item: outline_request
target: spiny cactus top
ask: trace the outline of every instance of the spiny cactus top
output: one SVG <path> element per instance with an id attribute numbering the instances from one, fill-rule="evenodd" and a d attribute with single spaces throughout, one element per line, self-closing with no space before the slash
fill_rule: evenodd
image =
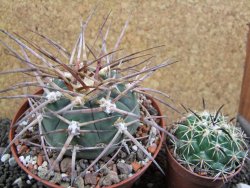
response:
<path id="1" fill-rule="evenodd" d="M 226 117 L 219 113 L 211 113 L 207 111 L 204 111 L 196 113 L 194 112 L 188 115 L 175 125 L 174 134 L 178 140 L 175 143 L 175 150 L 177 157 L 179 161 L 190 169 L 194 169 L 194 171 L 199 172 L 206 172 L 207 175 L 215 177 L 224 176 L 232 172 L 240 166 L 243 162 L 247 154 L 246 144 L 244 138 L 244 134 L 240 128 L 233 125 L 232 123 L 228 122 L 227 117 Z"/>
<path id="2" fill-rule="evenodd" d="M 93 39 L 85 37 L 87 26 L 95 10 L 93 10 L 87 20 L 81 24 L 80 33 L 73 48 L 70 52 L 56 42 L 50 39 L 46 36 L 35 31 L 33 32 L 50 44 L 50 48 L 44 48 L 39 46 L 36 42 L 28 40 L 16 34 L 12 34 L 4 30 L 0 30 L 1 33 L 10 38 L 13 43 L 9 44 L 2 42 L 3 45 L 9 50 L 10 54 L 18 59 L 22 64 L 22 68 L 5 72 L 0 72 L 0 75 L 3 74 L 21 73 L 26 74 L 36 81 L 21 82 L 9 88 L 1 90 L 0 93 L 4 93 L 19 88 L 34 86 L 42 88 L 43 93 L 17 95 L 13 96 L 0 96 L 0 99 L 19 98 L 28 98 L 29 108 L 15 124 L 23 129 L 15 135 L 7 148 L 27 133 L 31 135 L 30 130 L 35 129 L 39 131 L 39 135 L 33 135 L 29 137 L 28 143 L 37 145 L 43 149 L 45 155 L 48 159 L 48 150 L 57 153 L 56 160 L 50 166 L 51 172 L 66 154 L 72 156 L 72 169 L 74 169 L 76 158 L 92 159 L 92 163 L 80 174 L 83 175 L 92 167 L 104 156 L 109 154 L 115 149 L 126 147 L 126 141 L 131 141 L 146 154 L 148 158 L 158 165 L 150 154 L 137 139 L 133 137 L 138 125 L 145 124 L 169 133 L 158 125 L 155 120 L 163 117 L 153 114 L 144 106 L 142 98 L 152 97 L 169 107 L 177 111 L 175 108 L 160 98 L 153 95 L 155 93 L 159 94 L 166 99 L 169 96 L 155 89 L 143 87 L 140 84 L 157 70 L 176 62 L 168 60 L 156 65 L 152 62 L 153 55 L 147 53 L 148 51 L 161 46 L 146 49 L 129 54 L 121 53 L 120 44 L 128 24 L 128 22 L 126 22 L 117 41 L 108 52 L 108 46 L 107 39 L 111 25 L 107 21 L 110 13 L 105 18 L 96 35 Z"/>

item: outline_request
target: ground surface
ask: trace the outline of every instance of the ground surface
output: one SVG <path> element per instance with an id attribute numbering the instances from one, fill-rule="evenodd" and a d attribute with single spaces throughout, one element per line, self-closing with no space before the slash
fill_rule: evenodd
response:
<path id="1" fill-rule="evenodd" d="M 18 166 L 10 166 L 8 161 L 4 163 L 0 162 L 0 188 L 16 188 L 20 187 L 16 184 L 12 184 L 19 178 L 21 178 L 22 186 L 25 188 L 46 188 L 40 183 L 35 181 L 34 179 L 30 180 L 29 179 L 25 172 L 21 170 Z M 151 165 L 142 177 L 134 184 L 133 188 L 166 188 L 166 184 L 165 177 L 155 166 L 156 165 Z M 225 185 L 225 188 L 230 188 L 238 182 L 242 182 L 250 184 L 250 161 L 248 160 L 241 173 L 235 177 L 232 181 Z M 0 119 L 0 154 L 8 143 L 8 132 L 10 121 L 6 119 Z M 164 146 L 158 155 L 156 159 L 163 169 L 166 169 L 165 154 Z"/>

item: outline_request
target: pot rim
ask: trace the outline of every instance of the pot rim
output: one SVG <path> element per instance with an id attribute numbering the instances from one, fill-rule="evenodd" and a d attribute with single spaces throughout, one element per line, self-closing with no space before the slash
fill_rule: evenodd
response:
<path id="1" fill-rule="evenodd" d="M 61 186 L 50 182 L 41 178 L 37 175 L 33 174 L 28 168 L 23 165 L 19 158 L 15 144 L 12 144 L 10 148 L 13 156 L 20 167 L 29 175 L 38 181 L 41 182 L 47 186 L 57 188 L 62 188 Z M 150 161 L 140 169 L 132 176 L 116 184 L 114 184 L 110 186 L 105 186 L 105 188 L 113 188 L 120 187 L 127 184 L 128 185 L 134 183 L 147 169 L 152 162 L 152 160 L 148 160 Z M 16 123 L 19 118 L 23 113 L 23 111 L 29 108 L 28 101 L 29 100 L 25 100 L 24 102 L 18 110 L 13 119 L 10 126 L 9 138 L 10 142 L 12 139 L 13 141 L 15 128 L 13 128 L 15 123 Z M 155 159 L 161 148 L 164 140 L 165 135 L 161 131 L 160 136 L 161 134 L 160 141 L 154 154 L 153 157 Z M 152 104 L 156 109 L 161 117 L 162 116 L 162 112 L 159 107 L 155 100 L 151 97 L 146 96 L 152 101 Z M 166 128 L 166 123 L 165 121 L 162 117 L 160 120 L 160 125 L 162 128 Z M 43 90 L 41 89 L 34 93 L 37 94 L 42 94 Z"/>
<path id="2" fill-rule="evenodd" d="M 215 177 L 207 176 L 202 176 L 189 170 L 179 163 L 172 154 L 169 149 L 169 145 L 167 143 L 166 146 L 166 150 L 169 160 L 168 161 L 169 163 L 171 159 L 172 164 L 173 163 L 175 163 L 176 167 L 177 166 L 190 175 L 195 177 L 198 178 L 208 180 L 215 182 L 218 181 L 223 181 L 224 183 L 225 178 L 221 177 L 219 177 L 215 179 L 213 178 Z M 230 173 L 230 174 L 226 176 L 226 180 L 229 180 L 234 176 L 240 172 L 244 163 L 244 160 L 243 162 L 240 166 L 234 173 Z"/>

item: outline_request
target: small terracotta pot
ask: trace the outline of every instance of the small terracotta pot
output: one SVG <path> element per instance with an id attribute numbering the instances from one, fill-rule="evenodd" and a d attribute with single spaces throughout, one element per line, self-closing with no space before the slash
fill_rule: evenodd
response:
<path id="1" fill-rule="evenodd" d="M 168 148 L 168 146 L 166 150 L 167 152 L 167 173 L 166 171 L 167 178 L 167 182 L 168 188 L 221 188 L 224 184 L 223 179 L 219 178 L 215 180 L 211 177 L 203 176 L 201 176 L 188 170 L 176 161 L 176 160 L 172 155 Z M 238 173 L 239 173 L 242 167 L 242 165 L 236 172 L 228 176 L 227 175 L 227 180 L 229 180 Z"/>
<path id="2" fill-rule="evenodd" d="M 17 162 L 20 167 L 29 175 L 31 176 L 38 181 L 49 187 L 56 188 L 62 188 L 61 186 L 57 185 L 46 180 L 42 179 L 38 176 L 32 173 L 31 172 L 28 168 L 23 165 L 19 158 L 15 144 L 14 143 L 11 147 L 11 151 L 13 156 Z M 111 186 L 105 187 L 106 188 L 130 188 L 135 182 L 135 181 L 139 179 L 147 169 L 152 162 L 153 161 L 149 161 L 144 167 L 139 170 L 131 177 L 118 183 Z M 15 134 L 15 130 L 14 126 L 15 124 L 19 119 L 22 115 L 29 107 L 28 101 L 26 100 L 19 110 L 17 112 L 13 120 L 12 121 L 10 129 L 9 136 L 10 141 L 14 139 Z M 160 148 L 161 149 L 164 138 L 164 134 L 162 132 L 161 134 L 161 139 L 159 144 L 158 145 L 153 157 L 155 158 L 159 152 Z M 155 101 L 151 98 L 148 98 L 152 100 L 152 104 L 156 109 L 158 112 L 161 117 L 162 113 L 159 107 Z M 166 126 L 165 122 L 162 118 L 160 121 L 160 126 L 164 128 L 166 128 Z M 34 94 L 42 94 L 44 90 L 39 90 L 39 91 Z"/>

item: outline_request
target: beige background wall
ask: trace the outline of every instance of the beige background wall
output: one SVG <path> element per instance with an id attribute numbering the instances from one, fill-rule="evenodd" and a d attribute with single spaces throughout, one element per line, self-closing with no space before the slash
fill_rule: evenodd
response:
<path id="1" fill-rule="evenodd" d="M 181 62 L 163 70 L 147 81 L 145 85 L 159 89 L 171 95 L 175 99 L 177 107 L 180 102 L 194 109 L 201 107 L 201 97 L 205 98 L 209 107 L 213 108 L 217 108 L 222 104 L 226 104 L 224 111 L 232 116 L 236 114 L 238 106 L 245 53 L 246 34 L 248 29 L 246 24 L 250 21 L 250 0 L 209 0 L 205 1 L 191 0 L 155 0 L 151 1 L 145 0 L 111 0 L 109 1 L 99 1 L 99 5 L 97 13 L 94 17 L 90 24 L 87 35 L 89 37 L 94 37 L 94 33 L 107 13 L 112 9 L 113 23 L 109 40 L 109 46 L 113 44 L 127 18 L 131 15 L 131 20 L 125 37 L 123 41 L 122 47 L 131 52 L 161 44 L 166 44 L 164 48 L 153 51 L 157 55 L 156 62 L 160 62 L 167 58 L 173 57 Z M 30 28 L 38 31 L 61 43 L 65 47 L 70 50 L 74 43 L 79 30 L 79 25 L 81 17 L 86 18 L 89 12 L 97 2 L 96 0 L 50 0 L 46 1 L 42 0 L 12 1 L 4 0 L 0 0 L 0 28 L 4 29 L 10 32 L 17 32 L 21 35 L 33 40 L 34 35 L 28 32 L 26 28 Z M 1 111 L 0 112 L 0 117 L 12 117 L 21 101 L 17 100 L 13 101 L 0 100 Z M 0 71 L 16 68 L 18 65 L 13 58 L 6 55 L 6 51 L 1 46 L 0 53 Z M 0 77 L 0 87 L 4 89 L 21 78 L 16 75 Z M 0 38 L 8 41 L 1 33 Z"/>

